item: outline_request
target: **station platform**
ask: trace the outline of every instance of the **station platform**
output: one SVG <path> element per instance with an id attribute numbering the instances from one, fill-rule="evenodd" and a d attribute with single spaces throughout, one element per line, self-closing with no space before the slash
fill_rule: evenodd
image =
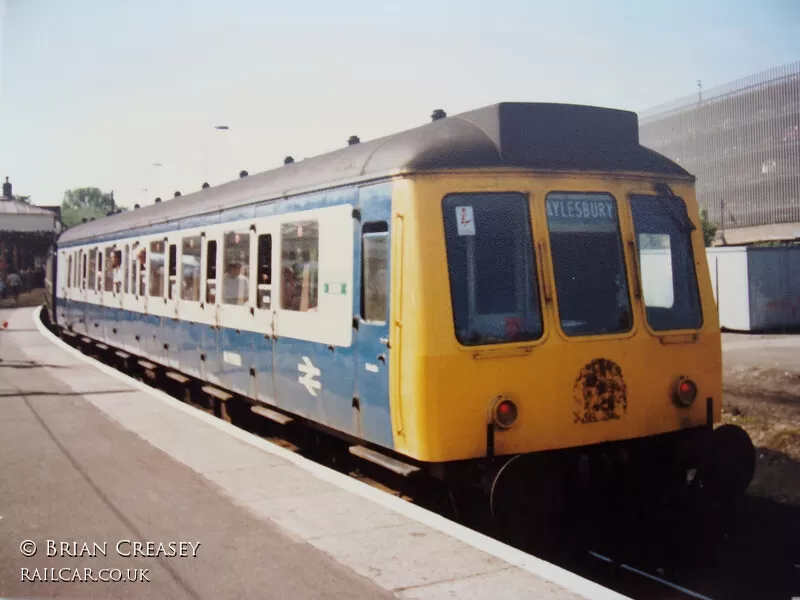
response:
<path id="1" fill-rule="evenodd" d="M 257 599 L 400 598 L 436 599 L 455 598 L 621 599 L 625 597 L 341 474 L 332 471 L 182 403 L 72 349 L 41 326 L 37 309 L 0 310 L 0 597 Z"/>

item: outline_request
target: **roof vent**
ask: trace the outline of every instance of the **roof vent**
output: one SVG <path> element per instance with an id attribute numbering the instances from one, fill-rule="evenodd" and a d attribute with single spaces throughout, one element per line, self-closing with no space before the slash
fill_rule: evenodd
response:
<path id="1" fill-rule="evenodd" d="M 294 161 L 293 157 L 289 156 L 286 156 L 284 160 L 284 165 L 286 165 L 294 163 Z"/>
<path id="2" fill-rule="evenodd" d="M 140 208 L 140 206 L 138 203 L 134 205 L 134 210 L 136 210 Z"/>
<path id="3" fill-rule="evenodd" d="M 202 189 L 206 189 L 210 187 L 209 183 L 205 182 L 202 185 Z"/>
<path id="4" fill-rule="evenodd" d="M 239 177 L 242 178 L 246 177 L 248 176 L 248 172 L 246 170 L 242 170 L 239 174 Z"/>
<path id="5" fill-rule="evenodd" d="M 155 200 L 155 203 L 161 203 L 162 201 L 163 200 L 159 197 L 158 196 Z"/>
<path id="6" fill-rule="evenodd" d="M 352 135 L 348 140 L 348 145 L 353 146 L 351 145 L 359 144 L 360 140 L 358 136 Z"/>
<path id="7" fill-rule="evenodd" d="M 446 118 L 447 115 L 445 111 L 441 109 L 435 109 L 431 115 L 431 120 L 434 121 L 441 119 Z"/>
<path id="8" fill-rule="evenodd" d="M 176 198 L 181 196 L 181 192 L 180 191 L 176 191 L 174 194 L 175 199 Z"/>

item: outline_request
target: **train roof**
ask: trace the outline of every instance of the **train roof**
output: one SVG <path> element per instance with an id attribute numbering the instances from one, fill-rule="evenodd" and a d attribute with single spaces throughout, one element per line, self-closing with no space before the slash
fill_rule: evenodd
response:
<path id="1" fill-rule="evenodd" d="M 589 106 L 543 103 L 500 103 L 457 115 L 437 118 L 422 126 L 367 142 L 353 144 L 339 150 L 134 210 L 89 222 L 67 230 L 60 238 L 60 243 L 68 243 L 218 211 L 254 202 L 276 199 L 295 193 L 327 188 L 405 173 L 474 168 L 509 167 L 550 170 L 640 172 L 691 178 L 689 173 L 673 161 L 639 144 L 638 118 L 635 112 Z"/>

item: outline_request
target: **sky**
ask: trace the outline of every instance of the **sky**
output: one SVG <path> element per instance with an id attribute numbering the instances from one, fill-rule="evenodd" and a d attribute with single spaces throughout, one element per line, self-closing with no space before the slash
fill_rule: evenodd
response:
<path id="1" fill-rule="evenodd" d="M 647 0 L 475 0 L 331 1 L 207 0 L 0 0 L 0 177 L 9 176 L 16 194 L 30 195 L 33 204 L 60 204 L 67 189 L 92 186 L 113 192 L 119 205 L 129 207 L 198 190 L 205 180 L 214 186 L 237 177 L 242 168 L 252 174 L 279 167 L 288 154 L 298 160 L 345 147 L 351 134 L 365 141 L 428 123 L 433 109 L 441 108 L 451 115 L 502 101 L 559 102 L 596 105 L 639 111 L 697 92 L 697 79 L 706 90 L 758 72 L 800 60 L 800 0 L 675 0 L 666 3 Z"/>

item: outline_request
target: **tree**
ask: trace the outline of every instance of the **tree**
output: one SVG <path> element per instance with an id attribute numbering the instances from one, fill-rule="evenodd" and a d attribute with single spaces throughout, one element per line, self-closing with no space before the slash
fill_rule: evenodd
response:
<path id="1" fill-rule="evenodd" d="M 709 220 L 708 216 L 708 212 L 705 208 L 701 210 L 701 222 L 705 246 L 710 247 L 715 239 L 718 229 L 717 224 Z"/>
<path id="2" fill-rule="evenodd" d="M 71 227 L 82 223 L 84 219 L 88 220 L 106 217 L 109 213 L 124 210 L 117 206 L 112 193 L 104 193 L 99 188 L 90 187 L 69 190 L 65 192 L 61 207 L 62 221 L 66 227 Z"/>

